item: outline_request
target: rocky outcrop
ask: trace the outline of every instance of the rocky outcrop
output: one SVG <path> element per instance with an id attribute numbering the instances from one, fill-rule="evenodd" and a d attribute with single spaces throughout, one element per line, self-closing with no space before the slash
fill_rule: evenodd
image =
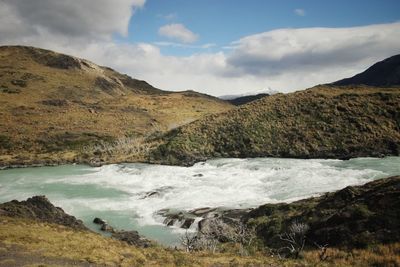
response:
<path id="1" fill-rule="evenodd" d="M 400 242 L 400 175 L 374 181 L 361 186 L 350 186 L 336 192 L 324 194 L 320 197 L 307 199 L 288 204 L 267 204 L 251 211 L 246 217 L 246 222 L 257 226 L 258 236 L 264 241 L 265 245 L 272 247 L 282 247 L 282 241 L 278 236 L 288 231 L 288 227 L 294 222 L 307 224 L 309 228 L 306 234 L 307 241 L 309 246 L 314 246 L 314 243 L 337 247 L 365 247 L 375 244 Z"/>
<path id="2" fill-rule="evenodd" d="M 84 225 L 82 221 L 77 219 L 73 216 L 67 214 L 60 208 L 55 206 L 44 196 L 36 196 L 29 198 L 25 201 L 19 201 L 15 200 L 1 204 L 0 205 L 0 215 L 12 217 L 17 217 L 37 220 L 52 223 L 58 224 L 82 230 L 88 230 Z"/>
<path id="3" fill-rule="evenodd" d="M 107 221 L 96 217 L 93 221 L 93 223 L 100 225 L 100 230 L 106 232 L 110 233 L 112 238 L 128 243 L 130 245 L 138 247 L 144 247 L 144 248 L 148 247 L 152 245 L 152 242 L 148 239 L 147 239 L 142 236 L 136 231 L 132 230 L 133 231 L 118 230 L 113 227 L 109 225 Z"/>
<path id="4" fill-rule="evenodd" d="M 62 54 L 59 54 L 49 50 L 41 49 L 30 47 L 19 46 L 19 48 L 25 50 L 32 55 L 32 58 L 38 63 L 44 65 L 48 67 L 67 70 L 70 69 L 81 69 L 82 67 L 79 59 L 74 57 Z"/>
<path id="5" fill-rule="evenodd" d="M 158 211 L 158 215 L 165 217 L 164 224 L 168 226 L 173 226 L 185 229 L 189 229 L 196 223 L 194 227 L 201 231 L 209 227 L 209 225 L 214 225 L 218 221 L 219 224 L 229 225 L 234 224 L 241 220 L 252 209 L 233 209 L 215 208 L 205 207 L 187 211 L 179 211 L 166 209 Z"/>

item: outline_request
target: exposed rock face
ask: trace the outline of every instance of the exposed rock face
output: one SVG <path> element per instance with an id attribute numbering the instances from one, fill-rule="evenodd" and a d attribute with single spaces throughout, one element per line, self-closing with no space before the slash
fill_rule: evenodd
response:
<path id="1" fill-rule="evenodd" d="M 361 186 L 350 186 L 333 193 L 328 193 L 320 197 L 307 199 L 288 204 L 270 204 L 264 205 L 250 212 L 246 217 L 247 221 L 257 225 L 258 234 L 264 241 L 266 245 L 273 247 L 279 247 L 283 245 L 278 235 L 287 231 L 289 225 L 295 221 L 305 223 L 310 227 L 307 234 L 308 245 L 312 246 L 313 242 L 339 247 L 365 247 L 372 244 L 400 242 L 400 175 L 374 181 Z"/>
<path id="2" fill-rule="evenodd" d="M 95 81 L 94 85 L 107 93 L 112 93 L 114 92 L 114 88 L 118 86 L 119 85 L 114 82 L 112 82 L 102 77 L 97 77 L 95 80 Z"/>
<path id="3" fill-rule="evenodd" d="M 33 48 L 34 47 L 20 47 L 25 50 L 29 51 L 36 62 L 43 65 L 54 68 L 63 69 L 81 69 L 81 67 L 80 60 L 71 56 L 56 53 L 49 50 Z"/>
<path id="4" fill-rule="evenodd" d="M 124 86 L 129 88 L 134 91 L 137 91 L 148 94 L 161 94 L 159 95 L 167 94 L 167 92 L 163 91 L 152 86 L 145 81 L 134 79 L 126 75 L 121 75 L 117 78 L 122 82 Z"/>
<path id="5" fill-rule="evenodd" d="M 77 219 L 73 216 L 67 214 L 60 208 L 55 206 L 44 196 L 33 196 L 35 197 L 29 198 L 25 201 L 20 202 L 16 200 L 0 204 L 0 214 L 5 216 L 16 217 L 39 220 L 45 222 L 58 224 L 82 230 L 88 230 L 84 225 L 82 221 Z"/>

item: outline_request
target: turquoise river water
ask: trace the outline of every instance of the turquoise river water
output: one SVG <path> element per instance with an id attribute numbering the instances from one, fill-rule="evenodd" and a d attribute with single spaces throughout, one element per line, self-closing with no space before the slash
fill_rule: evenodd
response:
<path id="1" fill-rule="evenodd" d="M 108 165 L 96 168 L 82 165 L 70 165 L 51 167 L 12 169 L 0 171 L 0 203 L 14 199 L 23 200 L 34 195 L 46 195 L 52 203 L 63 208 L 66 212 L 82 219 L 89 228 L 98 231 L 98 227 L 91 222 L 95 216 L 105 219 L 114 227 L 127 230 L 134 229 L 147 237 L 158 241 L 166 245 L 175 245 L 183 230 L 162 225 L 163 218 L 157 215 L 157 211 L 168 208 L 186 210 L 204 207 L 225 207 L 229 208 L 254 207 L 266 203 L 288 202 L 343 188 L 349 185 L 359 185 L 379 178 L 400 174 L 400 157 L 388 157 L 386 158 L 359 158 L 346 161 L 312 159 L 308 160 L 263 158 L 247 159 L 216 159 L 186 167 L 139 164 L 122 164 Z M 149 197 L 144 197 L 155 190 L 160 193 Z"/>

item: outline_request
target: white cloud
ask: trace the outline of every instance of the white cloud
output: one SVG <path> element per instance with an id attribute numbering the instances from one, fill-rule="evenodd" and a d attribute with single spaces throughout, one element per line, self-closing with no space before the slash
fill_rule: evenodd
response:
<path id="1" fill-rule="evenodd" d="M 296 15 L 301 16 L 305 16 L 306 14 L 305 10 L 303 9 L 302 9 L 298 8 L 300 9 L 295 9 L 294 12 Z"/>
<path id="2" fill-rule="evenodd" d="M 163 26 L 159 28 L 159 35 L 185 43 L 193 43 L 198 39 L 198 35 L 194 33 L 188 29 L 182 24 L 169 24 Z"/>
<path id="3" fill-rule="evenodd" d="M 12 0 L 0 0 L 0 44 L 17 44 L 37 46 L 85 58 L 101 65 L 109 66 L 117 70 L 128 74 L 135 78 L 143 79 L 160 88 L 168 90 L 181 90 L 192 89 L 214 95 L 230 95 L 270 88 L 285 92 L 303 89 L 317 84 L 330 82 L 353 75 L 364 70 L 372 64 L 387 57 L 400 53 L 400 23 L 383 24 L 349 28 L 323 28 L 281 29 L 244 37 L 215 53 L 204 53 L 212 44 L 195 45 L 167 42 L 153 44 L 141 43 L 137 44 L 116 42 L 111 38 L 115 33 L 126 34 L 133 9 L 143 7 L 144 1 L 129 0 L 114 1 L 100 0 L 96 1 L 98 7 L 88 8 L 87 3 L 94 1 L 38 0 L 32 1 Z M 163 55 L 159 47 L 164 45 L 185 46 L 200 49 L 192 55 L 183 57 Z M 32 7 L 28 15 L 27 7 L 23 7 L 22 2 Z"/>
<path id="4" fill-rule="evenodd" d="M 85 0 L 75 1 L 67 0 L 63 1 L 59 0 L 37 0 L 33 1 L 25 0 L 1 0 L 0 5 L 1 15 L 0 20 L 2 40 L 8 38 L 12 40 L 15 36 L 19 39 L 22 37 L 28 39 L 32 36 L 49 35 L 78 38 L 111 38 L 113 33 L 118 33 L 122 35 L 127 35 L 129 21 L 135 8 L 141 7 L 145 4 L 145 0 L 117 0 L 113 1 L 107 0 Z"/>
<path id="5" fill-rule="evenodd" d="M 212 43 L 207 43 L 200 45 L 192 45 L 179 43 L 171 42 L 154 42 L 154 45 L 161 46 L 174 47 L 183 48 L 200 49 L 208 49 L 216 46 L 216 44 Z"/>
<path id="6" fill-rule="evenodd" d="M 285 72 L 320 73 L 331 70 L 335 68 L 350 69 L 369 64 L 375 61 L 400 52 L 400 30 L 400 23 L 386 24 L 347 28 L 314 28 L 292 29 L 281 29 L 245 37 L 234 43 L 236 47 L 228 59 L 228 64 L 235 68 L 233 75 L 244 74 L 258 76 L 276 76 Z"/>

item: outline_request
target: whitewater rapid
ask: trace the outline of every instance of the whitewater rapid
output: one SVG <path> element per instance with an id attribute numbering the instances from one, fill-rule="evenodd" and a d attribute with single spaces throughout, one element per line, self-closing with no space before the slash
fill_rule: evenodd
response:
<path id="1" fill-rule="evenodd" d="M 349 185 L 356 185 L 387 176 L 400 174 L 400 157 L 390 157 L 382 159 L 370 158 L 360 158 L 347 161 L 333 160 L 315 160 L 259 158 L 253 159 L 216 159 L 186 167 L 139 164 L 123 164 L 109 165 L 96 168 L 81 165 L 19 169 L 0 171 L 0 202 L 16 199 L 21 200 L 34 195 L 45 195 L 55 204 L 62 207 L 65 211 L 81 219 L 92 228 L 91 221 L 94 217 L 104 217 L 116 227 L 134 228 L 164 243 L 168 243 L 173 233 L 162 224 L 163 218 L 157 215 L 157 211 L 164 209 L 190 210 L 205 207 L 248 208 L 267 203 L 288 202 L 343 188 Z"/>

